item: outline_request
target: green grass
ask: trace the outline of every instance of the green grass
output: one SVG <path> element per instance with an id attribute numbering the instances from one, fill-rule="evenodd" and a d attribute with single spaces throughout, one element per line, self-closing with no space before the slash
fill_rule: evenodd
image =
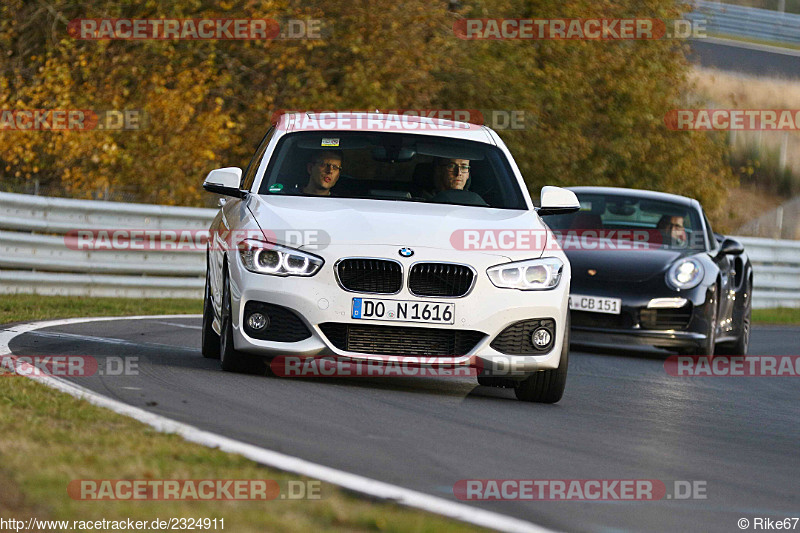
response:
<path id="1" fill-rule="evenodd" d="M 752 312 L 752 320 L 754 324 L 763 324 L 761 325 L 775 324 L 800 325 L 800 308 L 776 308 L 772 309 L 754 309 Z"/>
<path id="2" fill-rule="evenodd" d="M 166 314 L 202 314 L 202 299 L 153 299 L 107 298 L 61 296 L 47 296 L 20 294 L 12 295 L 0 295 L 0 324 L 22 321 L 35 321 L 49 319 L 94 316 L 120 316 Z"/>
<path id="3" fill-rule="evenodd" d="M 5 374 L 0 379 L 0 517 L 26 520 L 30 517 L 49 520 L 147 520 L 177 518 L 224 518 L 225 530 L 234 532 L 371 531 L 469 532 L 478 528 L 431 514 L 384 502 L 365 499 L 326 483 L 321 484 L 321 500 L 226 501 L 81 501 L 68 497 L 67 486 L 71 480 L 90 479 L 236 479 L 275 480 L 284 492 L 288 481 L 304 479 L 299 476 L 264 467 L 242 457 L 187 442 L 178 436 L 160 433 L 143 424 L 46 387 L 24 377 Z M 0 323 L 81 316 L 200 313 L 202 302 L 194 300 L 139 300 L 11 295 L 0 298 Z"/>

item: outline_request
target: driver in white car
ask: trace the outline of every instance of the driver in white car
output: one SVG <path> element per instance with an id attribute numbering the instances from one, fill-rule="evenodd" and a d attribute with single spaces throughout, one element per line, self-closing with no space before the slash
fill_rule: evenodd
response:
<path id="1" fill-rule="evenodd" d="M 307 185 L 302 188 L 302 192 L 306 194 L 325 196 L 330 196 L 331 190 L 336 184 L 339 178 L 342 168 L 342 162 L 343 160 L 341 151 L 327 150 L 313 155 L 307 166 L 307 170 L 309 177 Z"/>

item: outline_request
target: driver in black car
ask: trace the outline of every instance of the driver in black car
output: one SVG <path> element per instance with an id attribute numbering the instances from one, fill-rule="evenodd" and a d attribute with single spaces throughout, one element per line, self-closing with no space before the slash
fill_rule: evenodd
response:
<path id="1" fill-rule="evenodd" d="M 663 215 L 660 219 L 657 225 L 657 229 L 661 232 L 663 239 L 663 244 L 667 246 L 686 247 L 688 238 L 685 228 L 683 216 L 669 215 Z"/>

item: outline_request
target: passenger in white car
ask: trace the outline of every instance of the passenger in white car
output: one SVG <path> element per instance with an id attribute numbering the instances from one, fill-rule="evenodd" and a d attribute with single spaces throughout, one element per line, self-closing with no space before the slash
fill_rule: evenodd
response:
<path id="1" fill-rule="evenodd" d="M 450 190 L 465 190 L 470 177 L 469 160 L 456 158 L 450 159 L 437 157 L 430 163 L 421 163 L 415 171 L 414 181 L 416 189 L 416 195 L 428 200 L 440 192 Z"/>
<path id="2" fill-rule="evenodd" d="M 436 188 L 436 192 L 447 190 L 463 190 L 465 187 L 470 176 L 470 161 L 465 159 L 436 159 L 434 169 L 434 183 Z"/>

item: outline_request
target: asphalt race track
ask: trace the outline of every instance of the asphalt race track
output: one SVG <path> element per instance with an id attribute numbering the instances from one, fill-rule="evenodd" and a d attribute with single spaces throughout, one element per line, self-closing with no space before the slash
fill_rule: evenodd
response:
<path id="1" fill-rule="evenodd" d="M 766 76 L 782 78 L 800 78 L 800 50 L 784 49 L 721 39 L 708 38 L 710 39 L 696 39 L 689 42 L 691 49 L 688 55 L 689 60 L 701 66 L 742 73 L 757 76 Z"/>
<path id="2" fill-rule="evenodd" d="M 228 374 L 219 369 L 218 362 L 200 357 L 200 318 L 167 318 L 141 321 L 121 320 L 55 327 L 19 335 L 9 345 L 16 355 L 92 355 L 101 361 L 108 356 L 138 357 L 138 375 L 70 378 L 82 386 L 134 406 L 232 438 L 350 472 L 454 500 L 452 486 L 461 479 L 661 479 L 672 495 L 675 481 L 705 482 L 706 499 L 611 502 L 565 501 L 489 501 L 469 503 L 560 531 L 738 531 L 737 519 L 761 517 L 780 518 L 800 516 L 800 466 L 798 414 L 800 410 L 800 377 L 669 377 L 664 368 L 665 353 L 653 351 L 648 353 L 571 351 L 568 385 L 563 400 L 554 406 L 517 402 L 511 390 L 480 387 L 470 378 L 392 378 L 300 379 Z M 761 327 L 752 332 L 752 355 L 796 355 L 799 328 Z"/>

